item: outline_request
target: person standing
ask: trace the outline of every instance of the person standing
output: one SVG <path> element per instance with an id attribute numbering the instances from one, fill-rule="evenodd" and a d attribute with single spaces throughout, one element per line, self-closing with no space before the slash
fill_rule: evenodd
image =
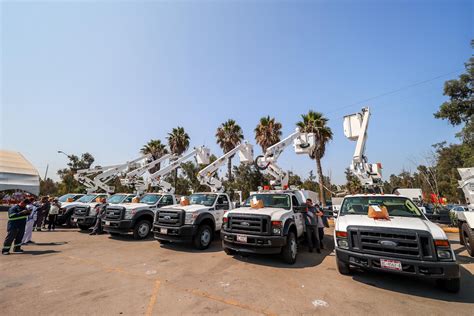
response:
<path id="1" fill-rule="evenodd" d="M 95 225 L 92 232 L 91 231 L 90 235 L 94 235 L 101 234 L 102 232 L 102 220 L 105 218 L 106 210 L 107 203 L 105 198 L 101 198 L 100 200 L 100 204 L 96 206 L 96 212 L 97 216 Z"/>
<path id="2" fill-rule="evenodd" d="M 18 204 L 11 207 L 8 212 L 7 235 L 4 242 L 2 250 L 2 255 L 9 255 L 11 246 L 14 241 L 14 245 L 13 252 L 18 253 L 22 253 L 21 245 L 25 229 L 25 225 L 30 211 L 25 208 L 30 202 L 27 198 Z"/>
<path id="3" fill-rule="evenodd" d="M 321 249 L 324 249 L 323 241 L 324 237 L 324 228 L 329 226 L 326 216 L 324 214 L 323 209 L 319 206 L 321 205 L 316 205 L 317 224 L 318 234 L 320 246 Z"/>
<path id="4" fill-rule="evenodd" d="M 59 212 L 60 206 L 60 205 L 57 199 L 55 197 L 52 202 L 49 210 L 48 219 L 48 231 L 55 230 L 56 222 L 56 218 Z"/>
<path id="5" fill-rule="evenodd" d="M 316 248 L 316 252 L 319 253 L 321 252 L 320 248 L 320 244 L 318 232 L 316 209 L 313 205 L 312 200 L 308 198 L 306 201 L 306 212 L 304 213 L 306 230 L 306 234 L 309 250 L 309 252 L 313 252 L 313 249 Z M 315 241 L 315 245 L 313 242 L 313 237 Z"/>
<path id="6" fill-rule="evenodd" d="M 33 227 L 37 219 L 37 210 L 38 210 L 40 206 L 37 202 L 33 202 L 26 207 L 30 212 L 29 216 L 28 214 L 27 222 L 26 222 L 24 235 L 22 240 L 22 244 L 25 245 L 32 242 L 31 239 L 32 237 Z"/>
<path id="7" fill-rule="evenodd" d="M 50 204 L 49 200 L 47 196 L 46 196 L 41 199 L 41 203 L 40 207 L 37 208 L 37 218 L 34 224 L 34 230 L 39 231 L 41 231 L 42 227 L 44 227 L 44 219 L 47 215 L 50 208 Z"/>

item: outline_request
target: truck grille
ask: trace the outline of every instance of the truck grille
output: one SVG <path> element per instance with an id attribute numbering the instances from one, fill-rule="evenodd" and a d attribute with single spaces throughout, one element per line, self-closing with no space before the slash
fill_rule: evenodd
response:
<path id="1" fill-rule="evenodd" d="M 228 217 L 228 221 L 229 225 L 228 230 L 232 232 L 249 234 L 260 235 L 266 235 L 270 234 L 270 229 L 271 221 L 269 216 L 261 215 L 237 214 L 230 214 Z"/>
<path id="2" fill-rule="evenodd" d="M 173 226 L 176 227 L 181 226 L 184 224 L 184 220 L 185 212 L 182 210 L 175 210 L 159 209 L 156 214 L 155 217 L 155 223 L 159 225 L 169 226 Z"/>
<path id="3" fill-rule="evenodd" d="M 74 211 L 74 215 L 81 216 L 87 216 L 89 212 L 90 207 L 76 207 Z"/>
<path id="4" fill-rule="evenodd" d="M 125 208 L 107 207 L 106 210 L 105 219 L 108 220 L 118 220 L 122 219 L 124 212 Z"/>
<path id="5" fill-rule="evenodd" d="M 351 250 L 364 253 L 399 258 L 426 260 L 435 260 L 435 252 L 431 235 L 425 231 L 420 231 L 403 229 L 381 228 L 369 228 L 365 227 L 349 226 L 348 231 L 349 245 Z"/>

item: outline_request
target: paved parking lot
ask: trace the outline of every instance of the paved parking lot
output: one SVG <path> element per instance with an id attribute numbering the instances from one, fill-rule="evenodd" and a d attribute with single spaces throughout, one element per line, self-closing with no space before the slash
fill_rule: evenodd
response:
<path id="1" fill-rule="evenodd" d="M 75 229 L 60 228 L 57 232 L 34 232 L 33 239 L 37 244 L 24 247 L 26 253 L 0 257 L 0 308 L 2 315 L 114 315 L 203 314 L 213 313 L 232 314 L 315 314 L 319 313 L 340 314 L 390 314 L 437 315 L 443 314 L 472 315 L 474 311 L 474 261 L 458 243 L 456 234 L 450 235 L 462 267 L 462 290 L 457 294 L 451 294 L 435 287 L 434 283 L 393 275 L 355 271 L 352 276 L 342 276 L 336 271 L 333 249 L 324 250 L 322 254 L 308 253 L 303 246 L 297 262 L 294 266 L 285 265 L 277 257 L 269 256 L 247 257 L 225 255 L 217 239 L 207 251 L 199 252 L 186 245 L 160 246 L 155 240 L 135 241 L 128 237 L 112 238 L 108 235 L 90 236 Z M 0 212 L 0 239 L 5 237 L 6 214 Z M 332 240 L 327 233 L 326 245 L 330 246 Z"/>

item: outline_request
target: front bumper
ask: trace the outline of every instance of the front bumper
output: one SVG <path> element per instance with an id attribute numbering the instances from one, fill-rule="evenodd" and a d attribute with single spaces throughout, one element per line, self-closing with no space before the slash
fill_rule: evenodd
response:
<path id="1" fill-rule="evenodd" d="M 336 248 L 336 255 L 338 259 L 353 266 L 368 270 L 374 270 L 399 274 L 417 276 L 425 278 L 438 279 L 452 279 L 460 277 L 459 265 L 455 262 L 433 261 L 424 261 L 387 257 L 383 257 L 355 252 L 338 248 Z M 403 271 L 399 271 L 382 268 L 380 266 L 380 259 L 396 260 L 401 262 Z"/>
<path id="2" fill-rule="evenodd" d="M 177 227 L 166 226 L 154 224 L 152 230 L 155 239 L 176 242 L 191 242 L 197 231 L 198 225 L 185 225 Z M 162 229 L 166 230 L 166 234 L 162 233 Z"/>
<path id="3" fill-rule="evenodd" d="M 271 236 L 249 235 L 245 235 L 247 238 L 247 242 L 241 242 L 237 241 L 237 235 L 242 235 L 239 234 L 228 232 L 221 230 L 221 238 L 223 243 L 223 247 L 239 252 L 251 253 L 260 254 L 280 254 L 282 247 L 286 245 L 287 239 L 285 236 Z"/>
<path id="4" fill-rule="evenodd" d="M 110 220 L 104 219 L 106 220 L 102 220 L 103 228 L 104 231 L 111 233 L 116 233 L 125 234 L 131 231 L 132 227 L 132 220 Z"/>
<path id="5" fill-rule="evenodd" d="M 94 225 L 94 224 L 96 220 L 96 216 L 80 216 L 72 215 L 72 221 L 78 225 L 90 226 Z"/>

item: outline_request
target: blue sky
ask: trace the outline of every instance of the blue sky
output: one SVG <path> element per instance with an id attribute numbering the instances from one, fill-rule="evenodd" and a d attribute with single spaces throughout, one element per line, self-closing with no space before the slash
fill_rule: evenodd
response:
<path id="1" fill-rule="evenodd" d="M 371 162 L 383 162 L 385 178 L 403 169 L 414 170 L 413 160 L 419 163 L 435 142 L 455 141 L 454 135 L 459 129 L 432 117 L 445 98 L 442 94 L 444 80 L 457 77 L 471 54 L 470 41 L 473 37 L 473 9 L 471 1 L 374 1 L 251 1 L 123 2 L 105 1 L 1 2 L 1 11 L 1 91 L 1 148 L 20 151 L 43 173 L 48 163 L 50 177 L 66 164 L 66 157 L 57 154 L 57 149 L 76 154 L 89 151 L 100 165 L 113 164 L 136 158 L 142 145 L 152 138 L 163 139 L 173 127 L 184 126 L 190 135 L 192 146 L 207 144 L 216 155 L 221 153 L 214 136 L 217 125 L 232 117 L 243 127 L 245 137 L 254 143 L 253 130 L 260 116 L 271 115 L 283 123 L 284 136 L 292 132 L 301 114 L 311 109 L 325 113 L 335 137 L 328 147 L 322 166 L 336 183 L 344 183 L 344 170 L 350 163 L 355 144 L 343 137 L 342 117 L 368 105 L 373 109 L 366 152 Z M 280 157 L 280 165 L 305 177 L 316 165 L 308 157 L 294 155 L 291 148 Z M 449 75 L 363 103 L 357 102 L 448 73 Z"/>

